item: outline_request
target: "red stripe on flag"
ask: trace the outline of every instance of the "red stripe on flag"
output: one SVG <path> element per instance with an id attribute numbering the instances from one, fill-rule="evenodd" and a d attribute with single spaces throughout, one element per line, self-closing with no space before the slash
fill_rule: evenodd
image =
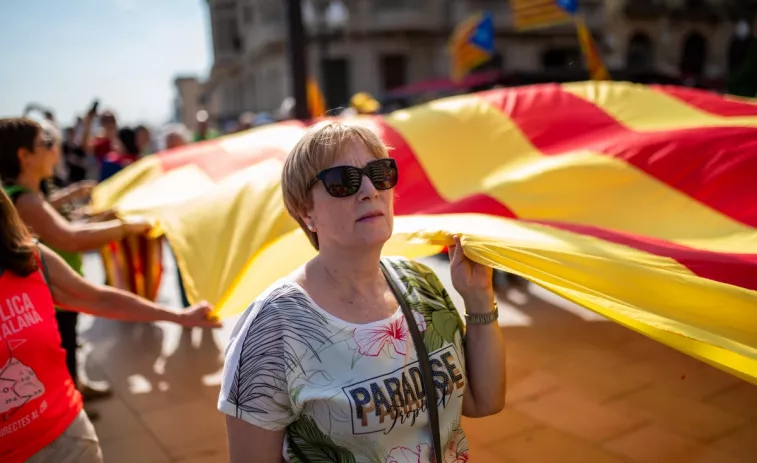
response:
<path id="1" fill-rule="evenodd" d="M 690 88 L 672 86 L 656 85 L 651 85 L 650 88 L 682 101 L 687 104 L 695 108 L 708 113 L 720 116 L 728 117 L 749 116 L 757 116 L 757 104 L 752 104 L 745 102 L 727 99 L 718 94 Z"/>
<path id="2" fill-rule="evenodd" d="M 592 151 L 623 160 L 676 189 L 734 219 L 751 226 L 757 226 L 757 189 L 752 186 L 757 168 L 757 128 L 743 127 L 708 127 L 661 131 L 637 132 L 626 128 L 599 107 L 566 91 L 559 85 L 543 85 L 536 87 L 524 87 L 510 91 L 488 91 L 480 94 L 482 98 L 511 117 L 536 148 L 547 155 L 557 155 L 574 151 Z"/>
<path id="3" fill-rule="evenodd" d="M 270 158 L 279 158 L 283 164 L 288 152 L 274 146 L 268 146 L 256 147 L 235 153 L 229 153 L 223 147 L 221 139 L 214 139 L 189 145 L 157 154 L 161 162 L 161 168 L 166 172 L 188 165 L 193 164 L 202 170 L 214 181 L 218 181 L 240 170 Z M 283 124 L 292 124 L 304 127 L 301 122 L 294 121 Z"/>
<path id="4" fill-rule="evenodd" d="M 749 254 L 720 253 L 700 250 L 653 238 L 582 225 L 545 221 L 525 221 L 597 238 L 607 241 L 627 246 L 641 251 L 675 260 L 698 276 L 728 284 L 757 291 L 757 274 L 755 270 L 757 266 L 757 255 Z"/>
<path id="5" fill-rule="evenodd" d="M 401 179 L 395 189 L 395 215 L 424 214 L 462 213 L 471 212 L 494 215 L 505 217 L 515 217 L 511 211 L 495 199 L 485 194 L 473 195 L 453 202 L 449 202 L 441 197 L 416 157 L 413 150 L 400 134 L 378 116 L 374 120 L 376 130 L 386 144 L 393 148 L 389 154 L 396 160 Z"/>

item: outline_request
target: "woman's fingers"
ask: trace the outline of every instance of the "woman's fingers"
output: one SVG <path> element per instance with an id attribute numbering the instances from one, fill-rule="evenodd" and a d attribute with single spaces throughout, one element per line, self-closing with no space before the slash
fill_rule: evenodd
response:
<path id="1" fill-rule="evenodd" d="M 451 265 L 457 265 L 462 263 L 464 254 L 463 251 L 462 246 L 459 235 L 454 235 L 455 244 L 449 247 L 452 253 Z"/>

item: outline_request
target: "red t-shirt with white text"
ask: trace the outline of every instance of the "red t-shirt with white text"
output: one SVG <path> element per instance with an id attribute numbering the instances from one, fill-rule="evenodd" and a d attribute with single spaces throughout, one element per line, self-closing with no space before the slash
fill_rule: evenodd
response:
<path id="1" fill-rule="evenodd" d="M 26 277 L 21 277 L 7 270 L 0 269 L 0 364 L 0 461 L 7 463 L 22 463 L 58 438 L 74 420 L 82 409 L 82 400 L 66 367 L 65 352 L 62 348 L 51 293 L 39 270 Z"/>

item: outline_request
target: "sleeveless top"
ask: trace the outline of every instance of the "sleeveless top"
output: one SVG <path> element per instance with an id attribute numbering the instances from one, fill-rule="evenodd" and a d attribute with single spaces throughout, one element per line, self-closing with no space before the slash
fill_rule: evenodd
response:
<path id="1" fill-rule="evenodd" d="M 81 253 L 61 250 L 49 247 L 54 251 L 75 271 L 81 275 L 83 275 L 83 258 Z M 3 185 L 4 190 L 14 204 L 21 195 L 25 193 L 33 193 L 21 185 L 10 185 Z"/>
<path id="2" fill-rule="evenodd" d="M 75 419 L 82 409 L 82 400 L 66 367 L 66 354 L 62 348 L 51 294 L 41 272 L 37 271 L 25 277 L 0 269 L 0 366 L 0 461 L 7 463 L 22 463 L 59 437 Z"/>
<path id="3" fill-rule="evenodd" d="M 220 411 L 267 430 L 287 430 L 282 453 L 287 462 L 300 462 L 298 455 L 305 455 L 308 462 L 430 462 L 433 458 L 433 442 L 417 356 L 406 320 L 401 309 L 387 319 L 364 324 L 349 323 L 332 315 L 317 305 L 296 282 L 285 278 L 273 284 L 251 304 L 234 329 L 226 354 L 218 407 Z M 402 258 L 384 258 L 391 275 L 405 291 L 404 295 L 413 311 L 413 321 L 422 333 L 429 356 L 437 391 L 443 463 L 460 463 L 468 460 L 468 445 L 461 423 L 463 393 L 467 384 L 461 319 L 446 291 L 432 270 L 422 264 Z M 299 451 L 291 449 L 292 441 Z"/>

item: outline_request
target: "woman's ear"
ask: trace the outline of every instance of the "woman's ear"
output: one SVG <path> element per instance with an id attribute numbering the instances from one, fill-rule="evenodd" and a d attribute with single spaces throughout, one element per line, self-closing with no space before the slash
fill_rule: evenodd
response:
<path id="1" fill-rule="evenodd" d="M 21 147 L 19 148 L 18 148 L 16 156 L 20 165 L 22 165 L 26 157 L 33 153 L 30 151 L 25 147 Z"/>
<path id="2" fill-rule="evenodd" d="M 316 226 L 315 221 L 313 216 L 309 210 L 301 210 L 299 215 L 306 226 L 311 232 L 316 232 Z"/>

